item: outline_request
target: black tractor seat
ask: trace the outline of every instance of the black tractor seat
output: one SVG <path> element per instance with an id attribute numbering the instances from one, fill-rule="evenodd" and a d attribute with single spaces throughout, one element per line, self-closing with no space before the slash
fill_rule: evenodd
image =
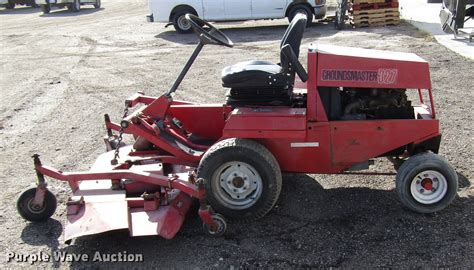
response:
<path id="1" fill-rule="evenodd" d="M 285 105 L 290 102 L 295 76 L 295 69 L 292 63 L 298 58 L 300 46 L 306 24 L 306 16 L 299 14 L 294 18 L 285 32 L 280 45 L 280 64 L 275 64 L 268 61 L 256 60 L 241 62 L 227 67 L 222 70 L 222 78 L 223 86 L 230 89 L 227 95 L 227 104 L 232 105 Z"/>
<path id="2" fill-rule="evenodd" d="M 268 61 L 255 60 L 251 61 L 240 62 L 234 65 L 224 68 L 222 72 L 222 81 L 224 87 L 233 88 L 284 88 L 288 83 L 288 75 L 282 73 L 282 67 Z"/>

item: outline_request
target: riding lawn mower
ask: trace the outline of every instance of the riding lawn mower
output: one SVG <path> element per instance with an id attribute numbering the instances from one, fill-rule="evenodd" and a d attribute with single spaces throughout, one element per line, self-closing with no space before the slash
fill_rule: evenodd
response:
<path id="1" fill-rule="evenodd" d="M 193 201 L 200 201 L 199 213 L 206 233 L 213 236 L 223 236 L 228 221 L 250 222 L 264 217 L 278 201 L 282 185 L 282 173 L 394 175 L 394 172 L 375 172 L 367 170 L 375 157 L 388 157 L 396 169 L 396 190 L 404 207 L 420 213 L 431 213 L 441 210 L 450 204 L 457 194 L 458 176 L 446 160 L 437 155 L 441 139 L 433 98 L 428 63 L 416 54 L 311 44 L 308 49 L 307 71 L 298 60 L 301 42 L 306 24 L 305 16 L 297 15 L 286 30 L 280 45 L 280 64 L 259 60 L 240 62 L 222 70 L 222 82 L 228 93 L 224 104 L 200 104 L 172 99 L 174 94 L 203 47 L 210 44 L 232 47 L 233 43 L 225 34 L 207 22 L 187 13 L 186 18 L 199 38 L 199 43 L 170 90 L 158 97 L 137 93 L 126 100 L 123 118 L 116 124 L 105 114 L 107 152 L 99 156 L 88 172 L 65 172 L 43 165 L 38 155 L 34 155 L 34 165 L 38 180 L 37 187 L 24 192 L 16 204 L 22 218 L 33 222 L 44 221 L 52 216 L 56 208 L 56 198 L 47 188 L 46 177 L 68 182 L 72 192 L 67 202 L 66 240 L 112 230 L 128 229 L 131 236 L 159 235 L 170 240 L 178 232 Z M 133 135 L 134 143 L 126 146 L 121 139 L 126 134 Z M 419 99 L 416 105 L 406 95 L 412 90 Z"/>

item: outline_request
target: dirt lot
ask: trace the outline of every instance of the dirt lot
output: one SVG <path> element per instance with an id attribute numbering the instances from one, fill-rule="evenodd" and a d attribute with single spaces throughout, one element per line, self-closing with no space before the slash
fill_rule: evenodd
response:
<path id="1" fill-rule="evenodd" d="M 169 88 L 197 42 L 195 35 L 179 35 L 162 24 L 147 23 L 144 17 L 147 13 L 146 1 L 131 0 L 105 1 L 101 10 L 86 9 L 76 15 L 61 9 L 46 16 L 40 14 L 39 9 L 23 8 L 0 11 L 1 70 L 0 141 L 0 222 L 1 226 L 0 261 L 6 267 L 28 266 L 28 263 L 6 262 L 7 251 L 22 254 L 50 253 L 63 250 L 71 254 L 128 252 L 144 254 L 144 263 L 43 262 L 34 265 L 44 267 L 57 266 L 66 268 L 105 267 L 152 267 L 161 266 L 182 268 L 277 267 L 423 267 L 474 267 L 474 189 L 470 183 L 474 178 L 472 155 L 473 145 L 472 81 L 474 62 L 461 57 L 434 42 L 431 38 L 404 23 L 396 27 L 353 30 L 335 32 L 331 24 L 315 23 L 305 34 L 302 49 L 312 42 L 418 53 L 430 63 L 436 105 L 443 132 L 441 152 L 457 170 L 460 181 L 459 195 L 451 206 L 438 214 L 420 215 L 403 209 L 394 191 L 394 177 L 359 177 L 286 174 L 280 201 L 273 211 L 260 221 L 243 225 L 230 225 L 227 235 L 219 240 L 203 236 L 199 219 L 194 214 L 188 219 L 178 236 L 171 241 L 156 237 L 129 238 L 126 232 L 115 232 L 77 239 L 67 246 L 61 240 L 62 224 L 65 219 L 64 204 L 68 195 L 67 186 L 50 181 L 50 188 L 58 195 L 59 205 L 55 215 L 46 224 L 31 224 L 22 220 L 15 210 L 15 197 L 35 180 L 30 157 L 33 153 L 42 153 L 43 162 L 67 170 L 85 170 L 104 149 L 101 139 L 104 134 L 102 115 L 109 112 L 114 119 L 120 118 L 124 99 L 140 89 L 151 95 L 158 95 Z M 225 94 L 220 82 L 220 69 L 238 61 L 253 59 L 265 59 L 277 62 L 279 41 L 287 24 L 284 20 L 217 25 L 237 44 L 233 49 L 206 46 L 177 93 L 178 98 L 201 102 L 222 102 Z M 390 167 L 386 160 L 380 160 L 375 169 L 382 170 Z"/>

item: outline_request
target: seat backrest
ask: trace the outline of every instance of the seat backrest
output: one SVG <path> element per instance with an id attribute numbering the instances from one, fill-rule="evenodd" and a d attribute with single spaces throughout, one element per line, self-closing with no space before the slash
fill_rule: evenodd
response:
<path id="1" fill-rule="evenodd" d="M 293 19 L 287 29 L 283 36 L 282 41 L 281 39 L 280 49 L 285 45 L 289 44 L 297 57 L 299 56 L 299 50 L 301 43 L 304 31 L 306 27 L 307 20 L 305 14 L 298 13 Z M 294 77 L 294 70 L 290 70 L 289 66 L 289 62 L 286 56 L 280 51 L 280 62 L 282 67 L 285 72 L 291 72 Z"/>

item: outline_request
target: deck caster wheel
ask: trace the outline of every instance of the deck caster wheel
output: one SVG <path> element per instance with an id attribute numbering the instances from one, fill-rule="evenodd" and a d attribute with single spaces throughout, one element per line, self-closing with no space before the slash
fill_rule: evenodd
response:
<path id="1" fill-rule="evenodd" d="M 205 223 L 203 223 L 203 228 L 204 232 L 210 236 L 215 237 L 220 237 L 224 235 L 226 231 L 227 227 L 227 223 L 222 215 L 218 214 L 213 214 L 212 217 L 214 221 L 217 225 L 216 227 L 212 227 Z"/>
<path id="2" fill-rule="evenodd" d="M 33 203 L 37 188 L 32 188 L 23 192 L 20 196 L 17 201 L 17 210 L 20 215 L 26 220 L 33 222 L 42 222 L 48 220 L 54 213 L 56 209 L 57 205 L 57 201 L 55 195 L 48 190 L 45 191 L 44 197 L 44 201 L 42 206 L 38 206 Z"/>
<path id="3" fill-rule="evenodd" d="M 220 213 L 230 220 L 243 222 L 256 220 L 262 217 L 272 209 L 278 199 L 281 190 L 282 182 L 282 177 L 280 168 L 275 158 L 269 150 L 262 145 L 252 140 L 244 139 L 230 138 L 219 142 L 211 147 L 204 155 L 198 167 L 198 178 L 206 179 L 205 183 L 206 195 L 207 200 L 212 207 L 216 212 Z"/>
<path id="4" fill-rule="evenodd" d="M 456 195 L 458 187 L 458 178 L 456 173 L 446 160 L 435 154 L 431 153 L 421 153 L 411 157 L 402 164 L 397 172 L 396 183 L 396 188 L 400 199 L 404 206 L 415 212 L 422 213 L 431 213 L 439 211 L 448 206 L 454 199 Z"/>

